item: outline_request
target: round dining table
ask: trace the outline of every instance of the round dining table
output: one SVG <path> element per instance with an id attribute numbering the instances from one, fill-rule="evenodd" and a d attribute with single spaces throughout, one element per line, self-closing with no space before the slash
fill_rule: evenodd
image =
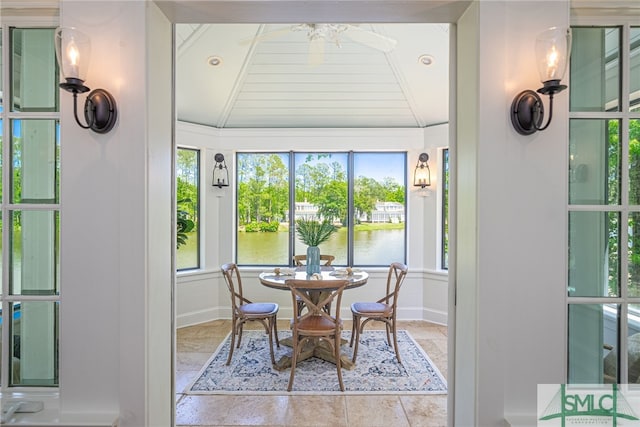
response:
<path id="1" fill-rule="evenodd" d="M 289 279 L 310 279 L 306 272 L 305 266 L 296 268 L 277 268 L 273 270 L 263 272 L 259 274 L 259 280 L 262 285 L 275 289 L 290 291 L 289 287 L 284 283 Z M 362 286 L 366 284 L 368 279 L 368 273 L 358 269 L 335 268 L 331 266 L 322 266 L 319 280 L 346 280 L 350 281 L 345 290 Z M 329 345 L 321 339 L 307 344 L 298 358 L 298 362 L 313 357 L 317 357 L 335 364 L 335 357 Z M 291 356 L 285 355 L 280 358 L 276 363 L 276 369 L 283 370 L 291 367 Z M 351 359 L 343 354 L 340 359 L 342 368 L 351 369 L 355 366 Z M 280 340 L 281 344 L 292 347 L 291 337 Z M 343 339 L 342 342 L 344 345 L 347 341 Z"/>

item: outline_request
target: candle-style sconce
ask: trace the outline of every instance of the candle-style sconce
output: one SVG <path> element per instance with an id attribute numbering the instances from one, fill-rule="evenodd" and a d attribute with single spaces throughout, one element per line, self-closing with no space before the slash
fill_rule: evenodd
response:
<path id="1" fill-rule="evenodd" d="M 223 154 L 217 152 L 214 157 L 215 162 L 213 170 L 213 176 L 212 185 L 220 188 L 229 186 L 229 174 Z"/>

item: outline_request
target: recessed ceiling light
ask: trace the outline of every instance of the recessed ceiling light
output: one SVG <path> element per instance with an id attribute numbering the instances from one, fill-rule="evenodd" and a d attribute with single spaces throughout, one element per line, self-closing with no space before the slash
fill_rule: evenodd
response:
<path id="1" fill-rule="evenodd" d="M 432 65 L 432 64 L 434 60 L 433 56 L 425 54 L 426 55 L 421 55 L 418 59 L 418 63 L 422 65 L 428 66 Z"/>
<path id="2" fill-rule="evenodd" d="M 218 56 L 210 56 L 207 60 L 208 64 L 212 66 L 217 66 L 221 65 L 222 61 L 222 58 Z"/>

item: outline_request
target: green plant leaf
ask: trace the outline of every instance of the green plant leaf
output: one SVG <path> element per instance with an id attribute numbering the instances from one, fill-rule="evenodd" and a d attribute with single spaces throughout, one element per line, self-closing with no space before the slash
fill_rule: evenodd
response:
<path id="1" fill-rule="evenodd" d="M 333 233 L 337 232 L 337 227 L 335 226 L 327 220 L 321 222 L 314 220 L 303 218 L 296 220 L 296 231 L 301 241 L 308 246 L 318 246 L 329 239 Z"/>

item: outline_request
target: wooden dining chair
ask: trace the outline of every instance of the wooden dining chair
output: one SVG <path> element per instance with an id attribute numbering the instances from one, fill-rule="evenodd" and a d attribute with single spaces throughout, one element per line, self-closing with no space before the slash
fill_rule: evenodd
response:
<path id="1" fill-rule="evenodd" d="M 322 340 L 330 346 L 335 359 L 340 389 L 344 392 L 344 386 L 342 378 L 340 355 L 341 333 L 343 327 L 340 315 L 340 307 L 343 291 L 350 281 L 346 280 L 310 280 L 288 279 L 285 283 L 290 288 L 293 302 L 294 313 L 291 323 L 293 352 L 290 377 L 288 385 L 288 391 L 292 390 L 297 360 L 306 343 L 310 341 Z M 323 308 L 327 305 L 331 305 L 335 300 L 336 312 L 335 317 L 328 314 Z M 303 315 L 296 304 L 298 298 L 302 300 L 307 310 Z"/>
<path id="2" fill-rule="evenodd" d="M 351 305 L 352 317 L 353 321 L 350 345 L 352 348 L 355 339 L 355 345 L 352 358 L 354 364 L 356 360 L 359 340 L 366 324 L 371 321 L 380 321 L 385 323 L 388 345 L 391 346 L 390 334 L 393 335 L 393 347 L 395 351 L 398 362 L 402 364 L 400 356 L 397 340 L 396 318 L 397 312 L 397 301 L 400 289 L 405 279 L 408 269 L 406 265 L 398 262 L 394 262 L 389 266 L 386 288 L 386 295 L 374 302 L 356 302 Z"/>
<path id="3" fill-rule="evenodd" d="M 279 308 L 278 303 L 268 302 L 263 302 L 255 303 L 244 297 L 241 278 L 237 265 L 233 263 L 228 263 L 221 266 L 221 270 L 230 293 L 231 298 L 232 318 L 231 342 L 226 366 L 230 364 L 234 348 L 235 338 L 238 337 L 236 347 L 239 348 L 241 341 L 243 329 L 243 325 L 247 322 L 256 321 L 263 325 L 269 338 L 269 347 L 272 364 L 275 364 L 273 345 L 274 337 L 279 348 L 279 342 L 277 328 L 277 315 Z"/>
<path id="4" fill-rule="evenodd" d="M 293 261 L 294 265 L 298 267 L 300 266 L 304 266 L 306 261 L 306 255 L 294 255 L 293 257 Z M 331 266 L 331 263 L 335 260 L 335 256 L 331 255 L 320 255 L 320 262 L 321 260 L 323 266 Z"/>
<path id="5" fill-rule="evenodd" d="M 306 255 L 293 255 L 293 262 L 296 267 L 304 266 L 307 258 Z M 335 256 L 331 255 L 320 255 L 320 260 L 323 266 L 331 266 L 331 263 L 335 260 Z M 296 303 L 299 307 L 299 312 L 304 308 L 304 304 L 299 298 Z M 330 314 L 330 305 L 325 308 L 328 314 Z"/>

